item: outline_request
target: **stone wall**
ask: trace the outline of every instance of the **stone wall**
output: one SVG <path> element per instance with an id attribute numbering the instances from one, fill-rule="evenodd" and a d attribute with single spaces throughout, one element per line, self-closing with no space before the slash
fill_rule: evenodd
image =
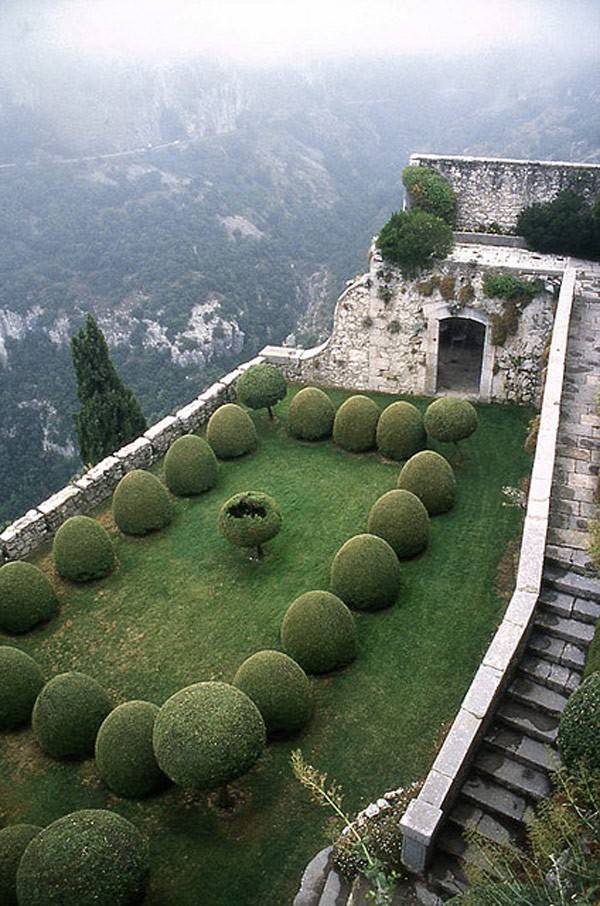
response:
<path id="1" fill-rule="evenodd" d="M 552 200 L 563 189 L 573 189 L 590 201 L 600 194 L 600 165 L 556 162 L 413 154 L 410 159 L 411 165 L 425 166 L 438 171 L 449 181 L 457 196 L 457 227 L 461 230 L 482 230 L 495 224 L 504 231 L 514 231 L 518 214 L 528 205 Z"/>

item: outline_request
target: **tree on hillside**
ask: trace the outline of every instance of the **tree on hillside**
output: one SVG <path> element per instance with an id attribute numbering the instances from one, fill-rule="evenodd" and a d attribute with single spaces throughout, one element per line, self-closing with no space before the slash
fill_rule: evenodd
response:
<path id="1" fill-rule="evenodd" d="M 147 427 L 141 407 L 132 392 L 122 381 L 112 363 L 104 335 L 92 315 L 88 314 L 82 328 L 71 339 L 71 352 L 78 385 L 77 392 L 81 405 L 80 411 L 74 415 L 81 458 L 84 464 L 94 464 L 143 433 Z"/>

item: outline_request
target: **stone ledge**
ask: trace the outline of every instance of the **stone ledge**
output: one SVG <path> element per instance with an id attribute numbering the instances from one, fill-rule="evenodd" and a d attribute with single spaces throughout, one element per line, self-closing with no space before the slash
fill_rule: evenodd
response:
<path id="1" fill-rule="evenodd" d="M 38 511 L 44 515 L 48 528 L 51 533 L 55 532 L 65 520 L 80 513 L 84 504 L 84 493 L 82 489 L 74 485 L 68 485 L 57 492 L 37 507 Z"/>
<path id="2" fill-rule="evenodd" d="M 10 525 L 0 534 L 0 548 L 6 560 L 22 559 L 50 538 L 51 533 L 44 515 L 36 509 L 32 509 Z"/>
<path id="3" fill-rule="evenodd" d="M 115 456 L 109 456 L 94 466 L 73 483 L 84 491 L 86 509 L 90 509 L 111 495 L 116 485 L 124 473 L 122 462 Z"/>
<path id="4" fill-rule="evenodd" d="M 206 421 L 208 416 L 206 403 L 196 398 L 176 412 L 175 416 L 182 425 L 186 433 L 192 433 L 202 426 Z"/>
<path id="5" fill-rule="evenodd" d="M 183 426 L 174 416 L 169 415 L 153 425 L 144 433 L 143 437 L 149 440 L 154 451 L 154 460 L 157 459 L 166 452 L 172 442 L 183 434 Z"/>
<path id="6" fill-rule="evenodd" d="M 115 452 L 114 456 L 122 463 L 124 473 L 137 469 L 144 469 L 149 467 L 154 461 L 154 452 L 153 447 L 150 441 L 147 437 L 143 436 L 136 439 Z"/>

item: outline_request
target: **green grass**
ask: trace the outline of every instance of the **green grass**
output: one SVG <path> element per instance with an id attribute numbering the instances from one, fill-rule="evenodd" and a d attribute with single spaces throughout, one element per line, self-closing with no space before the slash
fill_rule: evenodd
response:
<path id="1" fill-rule="evenodd" d="M 356 615 L 360 648 L 358 659 L 341 673 L 313 681 L 317 709 L 307 730 L 291 741 L 271 743 L 256 768 L 237 783 L 246 804 L 231 818 L 218 817 L 208 806 L 205 795 L 173 788 L 147 800 L 131 803 L 109 794 L 97 777 L 93 761 L 61 763 L 42 756 L 28 729 L 0 735 L 0 826 L 18 821 L 45 824 L 77 808 L 110 807 L 131 820 L 151 838 L 152 868 L 146 906 L 283 906 L 290 903 L 305 863 L 326 841 L 323 830 L 326 815 L 313 805 L 291 774 L 288 754 L 299 745 L 307 759 L 342 782 L 348 809 L 357 810 L 389 788 L 410 782 L 428 770 L 441 727 L 453 718 L 504 606 L 494 590 L 498 564 L 520 525 L 521 511 L 502 506 L 502 485 L 518 485 L 530 466 L 522 447 L 530 411 L 506 406 L 479 406 L 480 428 L 464 445 L 465 461 L 457 467 L 458 501 L 452 512 L 432 519 L 432 541 L 427 553 L 402 565 L 403 589 L 397 606 L 382 612 Z M 110 578 L 79 587 L 54 578 L 62 606 L 59 617 L 24 637 L 0 637 L 37 658 L 48 677 L 65 670 L 82 670 L 106 685 L 116 704 L 135 697 L 161 703 L 178 689 L 193 682 L 216 679 L 230 681 L 242 660 L 259 649 L 277 647 L 280 622 L 289 602 L 308 589 L 328 588 L 328 568 L 338 547 L 353 534 L 366 530 L 368 509 L 381 494 L 395 487 L 399 467 L 370 454 L 348 454 L 328 442 L 304 444 L 287 437 L 284 420 L 289 399 L 277 407 L 278 422 L 255 414 L 261 444 L 255 454 L 222 465 L 217 487 L 196 500 L 176 500 L 174 522 L 162 533 L 145 538 L 115 536 L 120 567 Z M 218 534 L 215 526 L 220 504 L 236 491 L 262 490 L 278 499 L 285 517 L 282 531 L 268 546 L 263 562 L 250 562 Z M 380 408 L 395 398 L 374 394 Z M 332 392 L 337 405 L 350 394 Z M 37 558 L 50 571 L 48 558 Z"/>

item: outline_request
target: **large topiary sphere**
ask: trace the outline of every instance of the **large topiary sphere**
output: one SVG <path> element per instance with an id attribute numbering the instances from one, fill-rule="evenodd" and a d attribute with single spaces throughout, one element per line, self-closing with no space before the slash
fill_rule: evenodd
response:
<path id="1" fill-rule="evenodd" d="M 432 437 L 441 442 L 447 442 L 456 443 L 470 436 L 476 429 L 478 425 L 478 417 L 475 408 L 469 401 L 454 397 L 443 397 L 432 402 L 425 411 L 424 422 L 426 430 Z"/>
<path id="2" fill-rule="evenodd" d="M 401 575 L 400 566 L 396 555 L 389 543 L 376 535 L 364 533 L 350 539 L 339 549 L 332 563 L 330 580 L 332 591 L 350 607 L 360 610 L 376 610 L 393 604 L 398 597 Z"/>
<path id="3" fill-rule="evenodd" d="M 290 656 L 309 674 L 319 674 L 329 672 L 345 666 L 355 659 L 357 652 L 356 628 L 353 616 L 342 600 L 329 592 L 323 591 L 311 591 L 300 596 L 289 607 L 282 622 L 281 633 L 282 645 Z"/>
<path id="4" fill-rule="evenodd" d="M 215 454 L 221 459 L 228 459 L 238 457 L 252 451 L 256 448 L 258 441 L 255 425 L 247 412 L 238 405 L 229 403 L 219 407 L 210 417 L 207 428 L 207 439 Z"/>
<path id="5" fill-rule="evenodd" d="M 134 825 L 114 812 L 101 809 L 75 811 L 52 823 L 33 838 L 24 853 L 17 872 L 17 893 L 19 906 L 133 906 L 143 899 L 149 866 L 148 847 L 145 839 Z"/>
<path id="6" fill-rule="evenodd" d="M 266 730 L 264 721 L 257 707 L 246 694 L 233 686 L 220 682 L 203 682 L 182 689 L 165 702 L 156 719 L 153 736 L 154 749 L 159 766 L 170 779 L 178 785 L 204 789 L 212 789 L 223 785 L 249 771 L 261 754 L 266 743 Z"/>
<path id="7" fill-rule="evenodd" d="M 221 509 L 218 520 L 218 527 L 222 534 L 230 543 L 243 548 L 255 548 L 259 556 L 262 556 L 262 545 L 273 537 L 280 531 L 282 523 L 281 511 L 276 501 L 268 495 L 261 492 L 251 491 L 235 495 L 224 503 Z"/>
<path id="8" fill-rule="evenodd" d="M 20 650 L 9 646 L 0 646 L 0 730 L 18 726 L 29 721 L 35 701 L 44 684 L 44 680 L 42 672 L 35 660 Z"/>
<path id="9" fill-rule="evenodd" d="M 200 494 L 214 487 L 217 481 L 218 469 L 218 464 L 213 450 L 205 440 L 195 435 L 190 434 L 178 438 L 170 447 L 165 458 L 165 477 L 166 483 L 172 493 L 178 496 L 190 496 Z"/>
<path id="10" fill-rule="evenodd" d="M 111 710 L 111 701 L 102 686 L 89 676 L 76 672 L 68 672 L 56 676 L 45 685 L 39 694 L 34 706 L 32 716 L 32 726 L 33 732 L 41 748 L 49 755 L 56 758 L 88 755 L 93 753 L 96 736 L 101 724 Z"/>
<path id="11" fill-rule="evenodd" d="M 579 764 L 585 764 L 592 771 L 600 771 L 600 672 L 589 675 L 570 697 L 561 716 L 559 728 L 558 743 L 562 758 L 567 768 L 573 769 Z"/>
<path id="12" fill-rule="evenodd" d="M 451 509 L 454 504 L 456 496 L 456 481 L 452 467 L 444 457 L 433 451 L 421 451 L 409 459 L 401 469 L 398 480 L 398 487 L 412 492 L 422 501 L 430 515 L 441 514 Z"/>
<path id="13" fill-rule="evenodd" d="M 6 563 L 0 569 L 0 629 L 12 633 L 21 633 L 29 631 L 37 625 L 52 618 L 58 612 L 58 601 L 52 586 L 43 572 L 31 564 L 20 561 Z"/>
<path id="14" fill-rule="evenodd" d="M 99 729 L 95 745 L 96 767 L 104 783 L 119 796 L 131 798 L 142 798 L 156 789 L 164 778 L 157 764 L 153 749 L 152 737 L 155 720 L 160 708 L 150 702 L 134 700 L 124 703 L 113 710 L 105 719 Z"/>
<path id="15" fill-rule="evenodd" d="M 115 565 L 116 559 L 112 541 L 106 529 L 98 522 L 90 517 L 79 515 L 67 519 L 59 528 L 54 538 L 52 551 L 55 568 L 61 576 L 74 582 L 83 582 L 104 577 L 112 571 Z"/>
<path id="16" fill-rule="evenodd" d="M 374 448 L 376 441 L 376 432 L 379 415 L 379 410 L 374 401 L 363 395 L 355 395 L 346 400 L 337 411 L 334 419 L 333 436 L 334 442 L 344 449 L 353 452 L 364 452 Z"/>
<path id="17" fill-rule="evenodd" d="M 33 838 L 43 829 L 39 826 L 30 824 L 17 824 L 6 827 L 0 831 L 0 903 L 4 906 L 18 906 L 16 890 L 16 879 L 18 867 L 25 850 Z"/>
<path id="18" fill-rule="evenodd" d="M 119 482 L 113 495 L 112 506 L 113 517 L 120 530 L 126 534 L 141 535 L 163 528 L 170 523 L 173 515 L 172 503 L 167 490 L 155 475 L 144 470 L 136 469 L 126 474 Z"/>
<path id="19" fill-rule="evenodd" d="M 233 684 L 249 696 L 261 712 L 269 735 L 285 735 L 297 732 L 308 720 L 312 710 L 312 700 L 310 683 L 304 671 L 293 659 L 278 651 L 267 650 L 256 653 L 243 662 L 235 674 Z"/>
<path id="20" fill-rule="evenodd" d="M 378 450 L 384 457 L 399 461 L 406 460 L 426 446 L 426 434 L 421 413 L 413 404 L 403 401 L 397 401 L 386 407 L 380 417 L 377 425 L 376 438 Z"/>
<path id="21" fill-rule="evenodd" d="M 252 366 L 245 371 L 237 381 L 236 386 L 236 394 L 238 401 L 254 410 L 266 408 L 272 418 L 272 407 L 286 396 L 287 388 L 285 378 L 281 370 L 272 364 L 265 363 Z"/>
<path id="22" fill-rule="evenodd" d="M 314 387 L 306 387 L 295 394 L 290 404 L 288 415 L 288 424 L 290 432 L 296 438 L 310 441 L 331 437 L 335 415 L 335 408 L 329 396 L 321 389 Z"/>
<path id="23" fill-rule="evenodd" d="M 368 532 L 385 540 L 393 549 L 399 558 L 411 557 L 423 551 L 429 543 L 430 533 L 429 515 L 424 505 L 416 495 L 406 490 L 392 490 L 381 496 L 371 508 L 368 519 Z"/>

